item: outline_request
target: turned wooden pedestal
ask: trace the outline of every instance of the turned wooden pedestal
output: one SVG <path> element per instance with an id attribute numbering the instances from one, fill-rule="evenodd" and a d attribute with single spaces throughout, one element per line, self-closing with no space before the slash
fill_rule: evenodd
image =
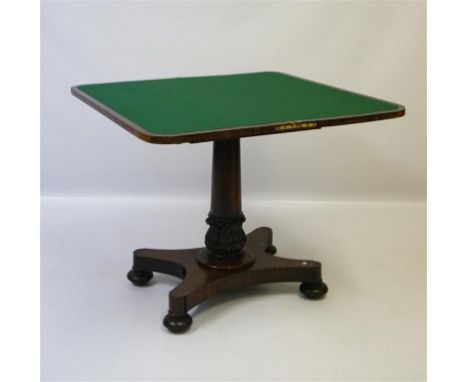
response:
<path id="1" fill-rule="evenodd" d="M 308 298 L 319 299 L 327 293 L 327 286 L 322 280 L 320 263 L 308 260 L 293 260 L 275 256 L 276 250 L 272 242 L 272 229 L 265 227 L 258 228 L 247 235 L 243 231 L 242 225 L 245 220 L 242 210 L 241 192 L 240 145 L 239 139 L 213 141 L 213 156 L 211 206 L 207 222 L 209 228 L 205 236 L 205 247 L 192 249 L 176 250 L 139 249 L 134 252 L 133 268 L 128 272 L 128 278 L 134 285 L 143 286 L 153 277 L 153 272 L 164 273 L 179 277 L 183 281 L 169 293 L 169 311 L 164 320 L 164 324 L 172 333 L 180 333 L 189 329 L 192 323 L 192 319 L 188 311 L 204 300 L 228 291 L 249 285 L 276 282 L 301 282 L 300 291 Z"/>

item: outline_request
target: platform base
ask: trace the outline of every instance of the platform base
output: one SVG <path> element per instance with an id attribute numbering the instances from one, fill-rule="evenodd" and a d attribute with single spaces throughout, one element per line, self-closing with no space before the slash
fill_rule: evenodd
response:
<path id="1" fill-rule="evenodd" d="M 132 270 L 128 274 L 128 278 L 134 285 L 143 286 L 152 278 L 152 272 L 169 274 L 184 279 L 181 283 L 169 293 L 169 311 L 163 322 L 166 328 L 173 333 L 181 333 L 187 331 L 193 323 L 188 311 L 206 299 L 225 292 L 247 286 L 256 284 L 278 282 L 301 282 L 301 292 L 307 297 L 313 299 L 321 298 L 327 293 L 328 289 L 321 279 L 321 263 L 308 260 L 295 260 L 272 256 L 277 250 L 272 244 L 272 229 L 265 227 L 254 230 L 248 235 L 244 251 L 254 258 L 242 267 L 230 269 L 218 269 L 206 266 L 200 259 L 200 253 L 204 253 L 204 248 L 180 250 L 139 249 L 134 252 L 134 261 Z"/>

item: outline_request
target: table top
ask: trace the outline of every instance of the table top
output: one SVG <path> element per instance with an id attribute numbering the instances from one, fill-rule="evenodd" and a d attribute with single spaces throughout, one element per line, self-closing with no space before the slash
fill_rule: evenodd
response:
<path id="1" fill-rule="evenodd" d="M 80 85 L 72 87 L 71 93 L 138 137 L 150 143 L 167 143 L 200 142 L 313 129 L 329 126 L 379 120 L 403 116 L 406 110 L 401 105 L 277 72 L 259 72 L 253 73 L 202 77 L 178 78 Z"/>

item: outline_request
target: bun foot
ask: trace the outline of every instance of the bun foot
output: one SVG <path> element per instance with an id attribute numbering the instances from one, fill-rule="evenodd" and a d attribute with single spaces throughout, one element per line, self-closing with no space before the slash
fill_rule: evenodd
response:
<path id="1" fill-rule="evenodd" d="M 164 326 L 172 333 L 182 333 L 187 331 L 191 327 L 192 323 L 192 318 L 189 314 L 179 315 L 175 315 L 170 313 L 165 316 L 163 322 Z"/>
<path id="2" fill-rule="evenodd" d="M 132 282 L 134 285 L 139 286 L 143 286 L 147 284 L 153 277 L 153 273 L 149 271 L 141 271 L 133 270 L 133 269 L 128 272 L 127 276 L 128 280 Z"/>
<path id="3" fill-rule="evenodd" d="M 276 254 L 277 250 L 277 248 L 273 245 L 272 245 L 266 249 L 265 252 L 271 255 L 272 255 Z"/>
<path id="4" fill-rule="evenodd" d="M 310 283 L 304 282 L 300 284 L 300 288 L 299 288 L 301 292 L 306 298 L 311 299 L 320 299 L 325 296 L 328 291 L 328 288 L 326 284 L 322 282 L 318 283 Z"/>

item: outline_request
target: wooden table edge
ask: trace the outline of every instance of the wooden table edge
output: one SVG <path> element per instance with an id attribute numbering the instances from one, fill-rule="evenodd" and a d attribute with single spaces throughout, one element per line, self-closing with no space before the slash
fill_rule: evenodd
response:
<path id="1" fill-rule="evenodd" d="M 396 110 L 358 115 L 310 120 L 292 121 L 269 124 L 257 125 L 229 128 L 213 131 L 205 131 L 194 133 L 190 133 L 167 135 L 152 134 L 143 129 L 139 126 L 80 90 L 77 85 L 71 88 L 71 93 L 79 99 L 87 104 L 143 141 L 151 143 L 162 144 L 197 143 L 219 140 L 226 140 L 235 138 L 239 138 L 299 131 L 319 129 L 323 127 L 382 120 L 387 119 L 401 117 L 405 115 L 405 107 L 398 104 Z"/>

